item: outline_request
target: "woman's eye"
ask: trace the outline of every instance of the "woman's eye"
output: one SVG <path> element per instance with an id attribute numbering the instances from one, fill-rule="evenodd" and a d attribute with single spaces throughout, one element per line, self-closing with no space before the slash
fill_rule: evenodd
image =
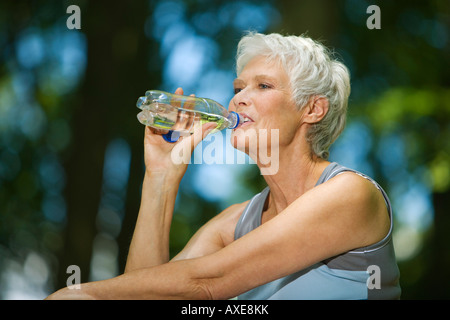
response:
<path id="1" fill-rule="evenodd" d="M 234 88 L 234 94 L 236 94 L 240 92 L 241 91 L 243 90 L 240 88 Z"/>
<path id="2" fill-rule="evenodd" d="M 271 86 L 263 83 L 261 84 L 259 84 L 260 89 L 269 89 L 270 87 Z"/>

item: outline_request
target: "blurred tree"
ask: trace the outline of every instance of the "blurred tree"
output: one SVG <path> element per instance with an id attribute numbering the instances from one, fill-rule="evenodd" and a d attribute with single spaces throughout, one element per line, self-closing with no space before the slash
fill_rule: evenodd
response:
<path id="1" fill-rule="evenodd" d="M 73 81 L 59 81 L 62 71 L 58 59 L 62 56 L 53 50 L 56 43 L 62 44 L 58 29 L 53 27 L 55 22 L 64 10 L 61 6 L 42 4 L 32 1 L 3 1 L 0 5 L 0 46 L 2 50 L 0 58 L 0 247 L 0 273 L 6 269 L 31 276 L 34 272 L 29 268 L 23 271 L 15 270 L 17 263 L 26 263 L 33 254 L 37 253 L 35 261 L 44 261 L 41 266 L 48 262 L 53 267 L 52 255 L 60 249 L 60 234 L 59 229 L 64 219 L 64 203 L 60 194 L 64 184 L 64 174 L 60 166 L 57 153 L 64 148 L 70 138 L 70 133 L 67 129 L 65 110 L 56 108 L 64 98 L 68 98 L 67 92 L 77 80 L 77 73 L 73 74 Z M 43 272 L 41 286 L 51 279 L 48 273 Z M 0 286 L 5 286 L 8 277 L 0 277 Z M 45 44 L 45 38 L 53 32 L 54 38 Z M 34 285 L 36 279 L 30 278 L 30 286 Z M 76 42 L 80 38 L 76 36 L 72 39 Z M 21 283 L 12 283 L 13 287 Z M 60 131 L 55 135 L 56 129 Z"/>
<path id="2" fill-rule="evenodd" d="M 0 3 L 0 44 L 2 48 L 0 75 L 1 106 L 0 111 L 0 212 L 1 216 L 0 233 L 1 252 L 23 262 L 30 251 L 38 252 L 48 258 L 50 271 L 58 271 L 56 287 L 66 286 L 66 268 L 74 263 L 82 270 L 82 281 L 87 281 L 90 273 L 93 240 L 100 229 L 98 221 L 106 146 L 113 139 L 122 138 L 129 142 L 132 156 L 129 195 L 125 211 L 135 213 L 126 217 L 123 224 L 122 248 L 128 247 L 133 221 L 138 211 L 142 173 L 142 148 L 143 128 L 137 125 L 135 114 L 130 113 L 137 99 L 147 88 L 159 86 L 161 70 L 157 47 L 145 34 L 144 26 L 149 10 L 149 2 L 141 1 L 126 5 L 103 2 L 72 1 L 81 8 L 81 31 L 68 30 L 66 24 L 68 3 L 51 3 L 44 1 L 8 1 Z M 0 259 L 0 272 L 6 268 L 7 259 Z M 156 66 L 149 71 L 149 59 Z M 87 50 L 83 51 L 83 39 L 86 39 Z M 81 62 L 87 60 L 86 73 Z M 58 254 L 58 262 L 51 258 L 53 254 Z M 76 81 L 81 73 L 81 84 Z M 77 62 L 72 57 L 80 57 Z"/>
<path id="3" fill-rule="evenodd" d="M 364 108 L 366 115 L 371 121 L 375 134 L 380 140 L 389 135 L 394 135 L 400 138 L 404 145 L 407 161 L 403 164 L 413 176 L 427 185 L 432 194 L 431 198 L 433 206 L 433 223 L 425 240 L 422 251 L 411 261 L 401 264 L 405 286 L 405 296 L 426 299 L 435 298 L 441 299 L 450 297 L 448 285 L 443 283 L 450 264 L 450 253 L 446 246 L 450 241 L 450 237 L 447 231 L 450 227 L 450 151 L 450 89 L 445 88 L 445 83 L 439 84 L 440 80 L 435 80 L 439 83 L 417 87 L 403 87 L 390 89 Z M 436 51 L 435 59 L 442 62 L 444 70 L 449 70 L 448 61 Z M 407 178 L 397 174 L 398 180 Z M 416 276 L 419 269 L 420 277 Z"/>
<path id="4" fill-rule="evenodd" d="M 403 167 L 413 179 L 427 185 L 430 190 L 434 216 L 432 226 L 419 254 L 414 260 L 400 263 L 403 281 L 404 298 L 450 298 L 450 290 L 444 280 L 450 263 L 450 254 L 445 245 L 450 242 L 450 237 L 446 231 L 450 226 L 450 187 L 449 183 L 450 161 L 450 106 L 449 102 L 450 92 L 449 55 L 450 47 L 448 35 L 449 27 L 450 6 L 448 2 L 442 1 L 425 3 L 417 2 L 397 2 L 381 7 L 387 12 L 383 20 L 385 32 L 380 33 L 380 37 L 371 37 L 371 41 L 362 45 L 373 52 L 368 58 L 371 62 L 366 70 L 376 76 L 371 80 L 378 95 L 370 101 L 365 102 L 361 99 L 356 103 L 361 107 L 357 114 L 369 124 L 375 137 L 374 153 L 381 148 L 387 137 L 393 136 L 402 141 L 405 161 L 392 170 L 385 170 L 393 162 L 374 154 L 373 162 L 389 185 L 393 186 L 395 179 L 404 180 L 409 178 L 399 174 Z"/>
<path id="5" fill-rule="evenodd" d="M 161 69 L 157 68 L 150 72 L 146 68 L 149 59 L 156 61 L 157 57 L 150 57 L 151 53 L 157 51 L 156 44 L 145 36 L 143 25 L 149 10 L 147 2 L 139 1 L 128 4 L 94 1 L 89 1 L 82 6 L 82 30 L 86 33 L 88 51 L 87 58 L 88 62 L 84 79 L 77 94 L 81 99 L 75 103 L 71 126 L 73 130 L 73 142 L 65 166 L 67 174 L 67 226 L 59 279 L 59 286 L 65 286 L 66 272 L 64 267 L 74 263 L 83 270 L 82 281 L 87 281 L 89 276 L 93 241 L 98 231 L 97 217 L 102 186 L 102 176 L 106 146 L 111 139 L 119 137 L 125 138 L 131 146 L 131 163 L 126 212 L 119 243 L 122 261 L 128 245 L 139 203 L 139 191 L 142 175 L 142 150 L 143 128 L 137 125 L 134 113 L 129 114 L 138 97 L 151 87 L 158 87 Z"/>

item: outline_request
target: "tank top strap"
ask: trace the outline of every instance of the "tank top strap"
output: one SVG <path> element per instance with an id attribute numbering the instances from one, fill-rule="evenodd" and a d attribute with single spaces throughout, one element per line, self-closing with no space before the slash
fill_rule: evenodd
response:
<path id="1" fill-rule="evenodd" d="M 355 172 L 355 170 L 347 168 L 335 162 L 332 162 L 325 168 L 318 180 L 316 184 L 316 186 L 317 186 L 325 182 L 339 174 L 344 172 L 349 171 Z"/>
<path id="2" fill-rule="evenodd" d="M 240 217 L 236 226 L 234 236 L 235 240 L 239 238 L 261 225 L 261 215 L 265 201 L 270 190 L 268 186 L 264 190 L 254 196 L 247 205 Z"/>

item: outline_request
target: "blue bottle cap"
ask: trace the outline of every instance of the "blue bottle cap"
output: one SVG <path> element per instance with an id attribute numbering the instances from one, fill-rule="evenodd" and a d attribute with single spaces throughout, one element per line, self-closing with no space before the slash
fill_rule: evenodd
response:
<path id="1" fill-rule="evenodd" d="M 238 126 L 240 122 L 240 118 L 239 114 L 233 111 L 229 112 L 232 113 L 234 113 L 235 114 L 237 119 L 236 124 L 232 127 L 228 128 L 230 129 L 234 129 Z"/>
<path id="2" fill-rule="evenodd" d="M 169 131 L 167 134 L 163 134 L 162 136 L 164 140 L 170 143 L 176 143 L 174 142 L 178 141 L 180 135 L 179 132 L 170 130 Z"/>

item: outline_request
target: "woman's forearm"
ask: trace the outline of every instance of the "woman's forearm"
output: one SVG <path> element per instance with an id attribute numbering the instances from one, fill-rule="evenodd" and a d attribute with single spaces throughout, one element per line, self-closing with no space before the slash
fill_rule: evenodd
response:
<path id="1" fill-rule="evenodd" d="M 81 284 L 80 289 L 72 288 L 65 288 L 58 291 L 48 297 L 47 300 L 64 300 L 68 299 L 73 300 L 118 300 L 171 299 L 212 299 L 207 287 L 207 282 L 198 276 L 198 268 L 193 261 L 183 260 L 153 267 L 130 271 L 122 275 L 111 279 Z"/>
<path id="2" fill-rule="evenodd" d="M 142 192 L 141 204 L 133 236 L 128 255 L 125 272 L 138 269 L 159 265 L 169 261 L 169 237 L 170 229 L 176 197 L 178 190 L 180 179 L 168 173 L 155 173 L 147 172 L 144 178 Z"/>

